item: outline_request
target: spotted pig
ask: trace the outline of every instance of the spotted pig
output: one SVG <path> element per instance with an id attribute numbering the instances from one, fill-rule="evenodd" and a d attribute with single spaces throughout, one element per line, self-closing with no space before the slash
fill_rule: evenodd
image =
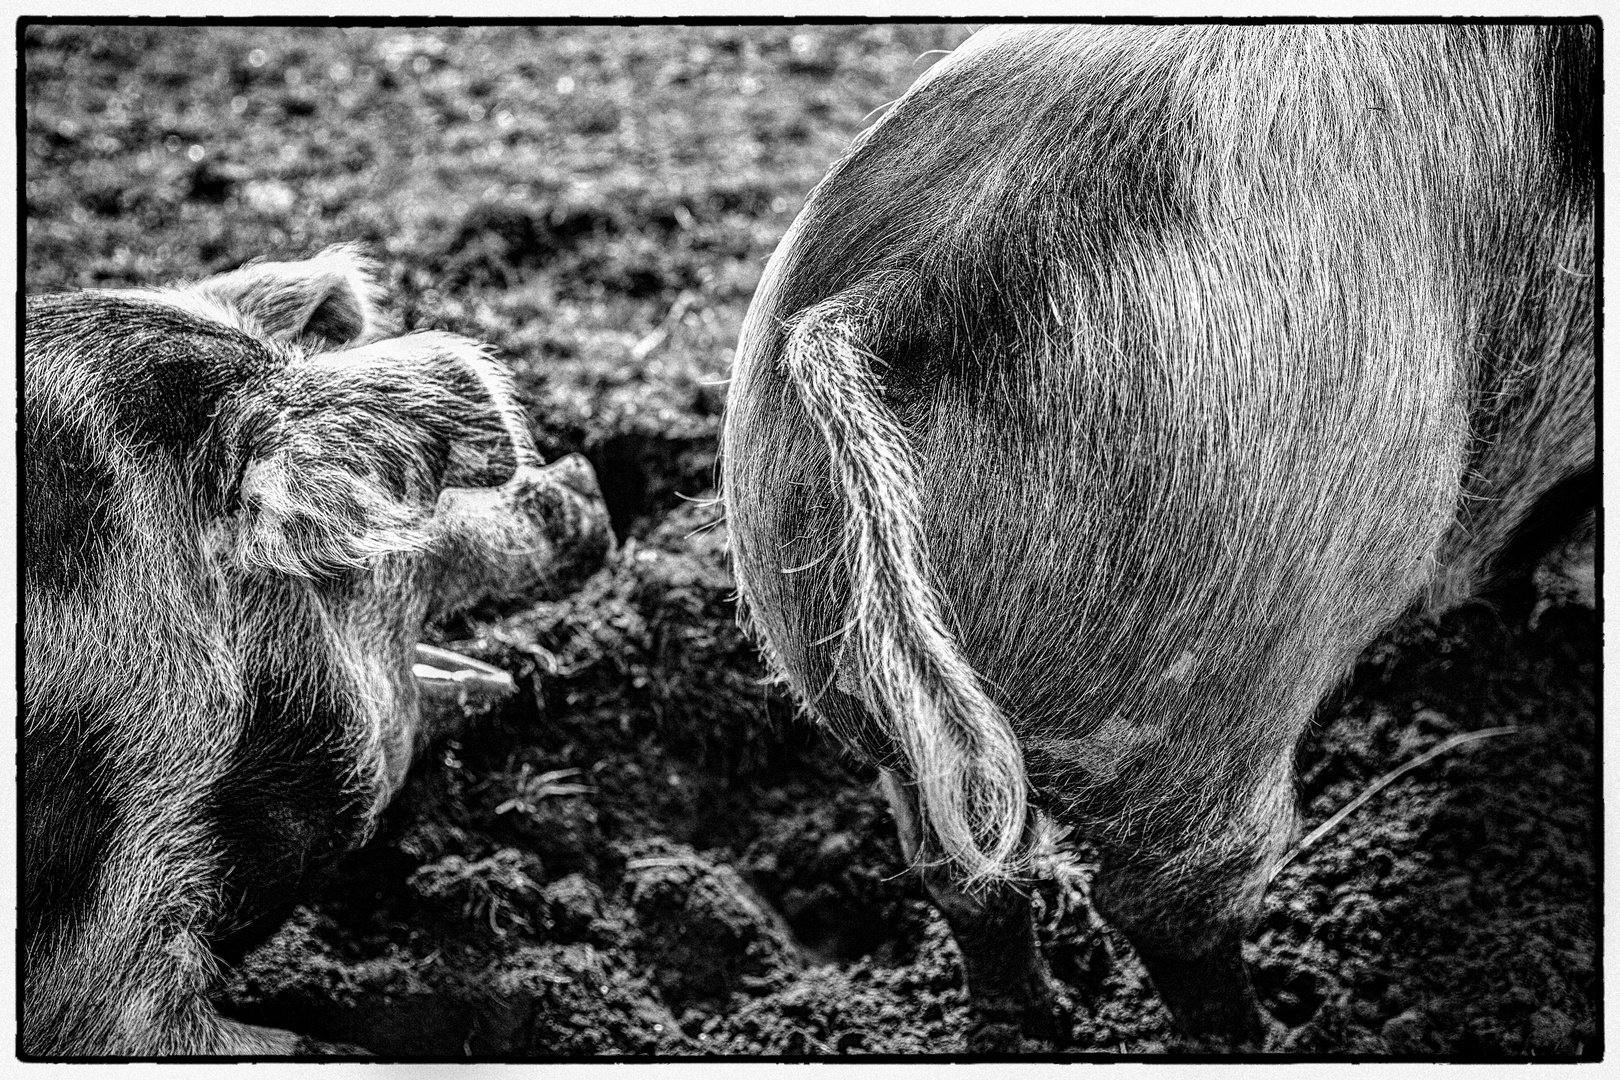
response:
<path id="1" fill-rule="evenodd" d="M 422 744 L 459 715 L 458 698 L 498 698 L 511 684 L 505 674 L 418 644 L 426 622 L 489 598 L 556 592 L 600 563 L 612 541 L 592 469 L 577 456 L 542 465 L 506 373 L 479 344 L 441 332 L 376 339 L 373 268 L 353 249 L 337 247 L 304 262 L 262 263 L 185 287 L 29 297 L 24 331 L 23 989 L 20 1048 L 26 1057 L 286 1054 L 315 1048 L 292 1034 L 224 1019 L 207 1002 L 222 967 L 267 935 L 338 856 L 366 840 Z"/>

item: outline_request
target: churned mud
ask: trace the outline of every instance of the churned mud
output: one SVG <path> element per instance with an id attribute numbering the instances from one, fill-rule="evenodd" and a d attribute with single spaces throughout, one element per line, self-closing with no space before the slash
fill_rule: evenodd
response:
<path id="1" fill-rule="evenodd" d="M 491 342 L 517 369 L 544 452 L 583 451 L 598 470 L 622 544 L 615 561 L 570 599 L 478 614 L 436 631 L 439 642 L 514 672 L 519 698 L 427 754 L 375 838 L 234 973 L 219 1002 L 229 1014 L 394 1056 L 817 1055 L 963 1053 L 969 1024 L 953 943 L 904 865 L 873 772 L 847 759 L 798 715 L 735 628 L 721 512 L 710 502 L 728 356 L 764 261 L 814 183 L 872 111 L 895 97 L 966 29 L 941 26 L 491 28 L 487 29 L 33 28 L 26 35 L 27 288 L 153 285 L 358 239 L 378 257 L 401 325 L 446 328 Z M 1598 1054 L 1597 619 L 1585 609 L 1554 609 L 1528 630 L 1530 604 L 1512 596 L 1434 621 L 1411 621 L 1373 647 L 1299 752 L 1302 828 L 1313 827 L 1389 770 L 1462 731 L 1514 725 L 1516 732 L 1458 747 L 1393 784 L 1278 874 L 1248 952 L 1260 992 L 1301 1053 L 1476 1058 Z M 1168 1018 L 1128 945 L 1090 914 L 1084 837 L 1052 837 L 1036 893 L 1048 958 L 1076 1004 L 1073 1051 L 1150 1054 L 1169 1045 Z"/>

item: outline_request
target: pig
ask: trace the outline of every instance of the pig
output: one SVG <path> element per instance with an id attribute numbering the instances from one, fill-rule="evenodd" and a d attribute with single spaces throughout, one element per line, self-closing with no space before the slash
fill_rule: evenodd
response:
<path id="1" fill-rule="evenodd" d="M 262 262 L 188 286 L 28 297 L 24 330 L 24 619 L 22 760 L 23 873 L 21 1053 L 28 1058 L 301 1054 L 333 1047 L 220 1016 L 208 1001 L 223 968 L 270 933 L 341 855 L 367 839 L 418 751 L 445 726 L 512 691 L 505 673 L 418 643 L 426 622 L 486 600 L 562 590 L 604 561 L 613 539 L 592 469 L 578 456 L 542 464 L 507 373 L 480 344 L 442 332 L 377 339 L 375 269 L 356 248 L 337 246 L 303 262 Z"/>
<path id="2" fill-rule="evenodd" d="M 880 769 L 905 850 L 954 932 L 980 1029 L 1060 1040 L 1070 1029 L 1034 937 L 1024 887 L 1037 812 L 1085 836 L 1100 854 L 1093 903 L 1138 951 L 1186 1046 L 1215 1050 L 1275 1046 L 1280 1030 L 1258 1005 L 1239 950 L 1294 826 L 1293 754 L 1316 708 L 1373 638 L 1407 610 L 1443 611 L 1491 588 L 1527 528 L 1591 511 L 1562 495 L 1594 489 L 1593 217 L 1596 185 L 1596 22 L 1526 25 L 1093 25 L 990 27 L 933 67 L 829 169 L 766 266 L 737 347 L 723 436 L 723 494 L 743 619 L 777 673 L 835 737 Z"/>

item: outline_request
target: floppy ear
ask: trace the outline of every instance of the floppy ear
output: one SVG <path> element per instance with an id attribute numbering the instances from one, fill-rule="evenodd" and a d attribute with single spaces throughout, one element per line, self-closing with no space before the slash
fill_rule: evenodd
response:
<path id="1" fill-rule="evenodd" d="M 310 259 L 296 262 L 264 262 L 251 264 L 193 285 L 187 291 L 217 300 L 243 317 L 269 337 L 281 340 L 312 339 L 329 348 L 364 339 L 375 327 L 378 288 L 374 281 L 376 266 L 356 245 L 346 244 L 327 248 Z"/>
<path id="2" fill-rule="evenodd" d="M 238 477 L 233 532 L 237 561 L 245 568 L 313 578 L 369 566 L 382 556 L 425 549 L 430 541 L 429 521 L 440 489 L 451 484 L 495 485 L 504 482 L 520 464 L 539 462 L 522 413 L 512 396 L 509 378 L 480 345 L 452 335 L 431 332 L 377 342 L 361 348 L 299 357 L 269 381 L 244 389 L 220 415 L 220 429 Z"/>
<path id="3" fill-rule="evenodd" d="M 354 463 L 325 454 L 322 440 L 301 435 L 247 462 L 241 473 L 234 547 L 237 562 L 246 570 L 315 578 L 369 568 L 385 556 L 421 550 L 429 543 L 423 510 L 396 496 L 384 478 L 354 468 Z"/>

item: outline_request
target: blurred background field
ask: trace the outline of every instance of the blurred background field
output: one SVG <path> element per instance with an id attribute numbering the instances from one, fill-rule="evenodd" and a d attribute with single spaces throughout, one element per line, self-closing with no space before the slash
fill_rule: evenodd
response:
<path id="1" fill-rule="evenodd" d="M 764 262 L 816 182 L 857 132 L 971 28 L 957 24 L 330 28 L 33 25 L 25 34 L 26 289 L 156 285 L 357 240 L 380 260 L 396 326 L 447 329 L 492 343 L 516 370 L 544 453 L 584 452 L 596 466 L 622 543 L 619 557 L 574 599 L 482 614 L 437 631 L 456 648 L 513 669 L 527 689 L 517 704 L 424 759 L 378 837 L 235 974 L 220 1003 L 230 1014 L 398 1056 L 960 1053 L 971 1028 L 949 936 L 903 865 L 871 771 L 830 747 L 774 686 L 735 627 L 721 511 L 711 503 L 729 356 Z M 1507 601 L 1403 628 L 1374 648 L 1300 753 L 1303 824 L 1316 824 L 1382 773 L 1459 731 L 1517 722 L 1521 733 L 1451 754 L 1387 790 L 1278 878 L 1249 951 L 1258 986 L 1302 1052 L 1490 1058 L 1598 1053 L 1595 698 L 1596 624 L 1590 612 L 1553 612 L 1530 634 L 1526 613 Z M 1127 944 L 1087 916 L 1084 838 L 1067 838 L 1036 891 L 1049 958 L 1075 1000 L 1074 1051 L 1141 1053 L 1164 1049 L 1168 1024 Z"/>

